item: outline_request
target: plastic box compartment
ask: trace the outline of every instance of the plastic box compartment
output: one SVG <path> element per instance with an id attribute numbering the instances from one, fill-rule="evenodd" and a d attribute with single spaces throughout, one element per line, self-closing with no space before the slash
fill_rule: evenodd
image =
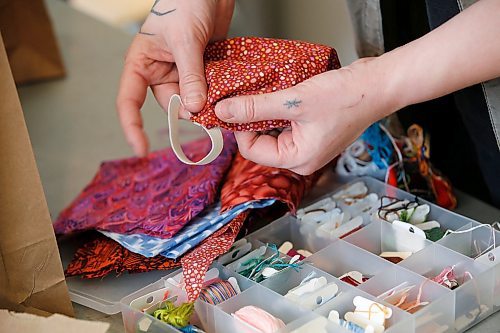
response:
<path id="1" fill-rule="evenodd" d="M 378 256 L 383 252 L 410 252 L 414 254 L 433 243 L 423 238 L 417 237 L 413 234 L 393 227 L 392 224 L 386 222 L 374 221 L 373 223 L 353 234 L 346 237 L 344 240 L 356 246 L 366 250 Z"/>
<path id="2" fill-rule="evenodd" d="M 406 259 L 401 265 L 427 278 L 432 278 L 438 275 L 445 267 L 450 266 L 454 267 L 454 272 L 461 286 L 453 290 L 455 297 L 454 307 L 455 309 L 454 328 L 458 331 L 464 330 L 470 327 L 491 313 L 493 305 L 493 298 L 492 293 L 494 282 L 494 275 L 487 270 L 490 268 L 456 252 L 450 250 L 437 244 L 433 245 Z M 472 274 L 472 279 L 470 279 L 468 273 Z"/>
<path id="3" fill-rule="evenodd" d="M 279 248 L 285 241 L 291 241 L 295 249 L 304 249 L 312 253 L 314 253 L 331 244 L 334 239 L 327 234 L 317 230 L 314 225 L 307 223 L 302 223 L 294 217 L 289 215 L 287 215 L 248 236 L 247 239 L 253 240 L 257 240 L 263 243 L 274 244 Z"/>
<path id="4" fill-rule="evenodd" d="M 338 240 L 322 250 L 314 254 L 305 260 L 305 261 L 318 268 L 338 278 L 351 271 L 357 271 L 368 276 L 373 276 L 393 266 L 392 263 L 380 257 L 353 245 L 343 240 Z"/>
<path id="5" fill-rule="evenodd" d="M 385 306 L 388 306 L 392 311 L 392 316 L 386 320 L 385 327 L 385 332 L 389 333 L 398 332 L 409 332 L 413 331 L 414 325 L 414 320 L 411 315 L 402 310 L 377 299 L 371 295 L 356 288 L 351 286 L 346 286 L 346 290 L 341 294 L 331 301 L 319 307 L 314 312 L 328 318 L 330 311 L 335 310 L 339 312 L 340 318 L 344 319 L 344 314 L 350 311 L 354 311 L 355 307 L 353 304 L 354 297 L 359 296 L 375 301 Z M 327 332 L 337 332 L 341 329 L 338 325 L 332 322 L 327 325 Z"/>
<path id="6" fill-rule="evenodd" d="M 363 284 L 359 286 L 360 289 L 376 297 L 377 297 L 391 289 L 400 285 L 405 282 L 415 286 L 410 292 L 408 301 L 415 300 L 421 288 L 422 291 L 421 298 L 421 302 L 429 302 L 429 304 L 421 308 L 416 312 L 412 314 L 415 321 L 415 332 L 428 332 L 429 327 L 442 327 L 444 331 L 449 330 L 452 326 L 454 322 L 454 293 L 450 290 L 442 286 L 404 268 L 395 265 L 394 267 L 372 278 Z"/>
<path id="7" fill-rule="evenodd" d="M 236 296 L 218 305 L 217 309 L 214 313 L 215 327 L 215 332 L 225 333 L 244 332 L 259 332 L 241 323 L 230 315 L 245 306 L 252 305 L 259 307 L 274 316 L 281 319 L 285 324 L 289 324 L 296 319 L 307 315 L 309 311 L 296 305 L 296 304 L 289 301 L 280 295 L 260 285 L 256 285 L 251 288 Z"/>
<path id="8" fill-rule="evenodd" d="M 150 293 L 168 287 L 171 291 L 171 295 L 174 295 L 178 297 L 180 302 L 187 300 L 187 296 L 184 291 L 168 283 L 164 277 L 158 281 L 143 288 L 122 299 L 121 302 L 121 310 L 126 333 L 146 332 L 150 333 L 173 332 L 180 332 L 179 330 L 137 309 L 131 308 L 130 303 L 134 300 Z M 200 321 L 196 313 L 192 317 L 191 323 L 201 325 Z M 151 296 L 145 301 L 148 303 L 153 304 L 156 300 Z"/>
<path id="9" fill-rule="evenodd" d="M 346 285 L 339 280 L 329 274 L 309 265 L 304 265 L 297 271 L 290 269 L 286 270 L 275 275 L 261 282 L 262 286 L 274 291 L 282 296 L 285 296 L 289 290 L 298 286 L 302 280 L 311 274 L 314 274 L 314 278 L 325 277 L 328 284 L 332 283 L 336 284 L 338 288 L 337 295 L 344 292 L 346 289 Z M 304 297 L 301 298 L 302 302 L 310 302 L 307 304 L 303 303 L 298 305 L 312 310 L 328 301 L 320 296 L 313 300 L 311 299 L 308 300 Z"/>
<path id="10" fill-rule="evenodd" d="M 179 270 L 129 295 L 121 300 L 121 306 L 126 332 L 146 332 L 150 333 L 165 332 L 180 332 L 179 330 L 144 313 L 137 309 L 132 308 L 130 304 L 133 300 L 157 290 L 167 287 L 172 289 L 172 294 L 180 297 L 180 299 L 186 300 L 187 296 L 185 292 L 168 282 L 170 278 L 182 272 L 182 270 Z M 200 327 L 209 332 L 214 332 L 214 316 L 215 306 L 198 299 L 195 303 L 195 314 L 193 318 L 192 323 Z M 230 277 L 235 277 L 242 292 L 253 287 L 256 283 L 236 273 L 229 270 L 222 265 L 215 263 L 210 267 L 219 269 L 219 278 L 226 280 Z M 142 328 L 148 328 L 145 330 Z"/>
<path id="11" fill-rule="evenodd" d="M 425 199 L 418 198 L 419 202 L 430 205 L 430 211 L 427 220 L 429 221 L 434 220 L 440 223 L 442 229 L 448 230 L 457 230 L 471 223 L 478 223 L 467 217 L 460 215 L 431 203 Z M 370 177 L 362 177 L 358 180 L 365 182 L 370 192 L 378 193 L 379 197 L 386 196 L 401 199 L 414 200 L 416 196 L 402 190 L 386 184 Z"/>

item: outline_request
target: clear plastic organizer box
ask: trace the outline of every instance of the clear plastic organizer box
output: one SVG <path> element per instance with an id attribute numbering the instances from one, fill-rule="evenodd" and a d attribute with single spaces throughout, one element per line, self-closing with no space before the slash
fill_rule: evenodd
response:
<path id="1" fill-rule="evenodd" d="M 354 216 L 363 216 L 362 228 L 340 239 L 318 229 L 291 216 L 287 215 L 246 237 L 253 249 L 272 244 L 279 245 L 286 241 L 291 241 L 296 249 L 304 249 L 312 253 L 298 269 L 287 268 L 259 283 L 249 280 L 232 270 L 233 265 L 223 265 L 217 261 L 211 266 L 219 270 L 221 278 L 235 277 L 241 289 L 241 293 L 215 306 L 198 299 L 195 304 L 195 313 L 191 322 L 207 332 L 257 332 L 237 321 L 231 314 L 248 305 L 254 305 L 281 319 L 287 326 L 279 332 L 313 332 L 308 328 L 314 321 L 326 319 L 331 310 L 336 310 L 342 319 L 346 312 L 354 311 L 353 298 L 360 296 L 387 306 L 392 310 L 392 316 L 386 321 L 385 332 L 463 332 L 500 309 L 500 246 L 500 234 L 490 228 L 482 227 L 467 231 L 480 223 L 429 203 L 424 200 L 419 200 L 432 206 L 427 220 L 437 220 L 444 229 L 465 232 L 449 234 L 435 242 L 414 235 L 411 230 L 396 228 L 390 223 L 373 217 L 370 211 L 358 212 L 348 206 L 337 205 Z M 167 287 L 181 301 L 187 298 L 185 292 L 166 281 L 182 271 L 178 270 L 160 278 L 154 282 L 122 298 L 120 302 L 111 302 L 107 310 L 120 306 L 126 332 L 176 332 L 180 331 L 131 306 L 132 301 Z M 283 296 L 313 271 L 319 276 L 324 276 L 328 282 L 334 282 L 338 287 L 337 296 L 327 301 L 317 299 L 313 307 L 296 304 Z M 422 301 L 428 304 L 412 314 L 388 303 L 378 297 L 387 291 L 405 284 L 417 286 L 409 293 L 414 299 L 420 291 Z M 353 183 L 362 181 L 372 193 L 379 195 L 413 200 L 415 196 L 368 177 L 362 177 L 333 191 L 330 196 Z M 456 276 L 473 276 L 452 290 L 430 280 L 448 266 L 453 266 Z M 342 281 L 338 278 L 353 270 L 362 272 L 371 278 L 355 287 Z M 379 256 L 384 251 L 400 251 L 412 253 L 409 257 L 395 264 Z M 96 308 L 97 303 L 89 304 L 89 288 L 80 286 L 78 297 L 86 305 Z M 350 332 L 331 321 L 322 327 L 323 332 Z M 114 287 L 119 289 L 122 282 L 117 282 Z M 153 303 L 153 296 L 145 301 Z M 126 279 L 132 279 L 134 275 L 127 275 Z M 267 246 L 267 252 L 273 250 Z"/>

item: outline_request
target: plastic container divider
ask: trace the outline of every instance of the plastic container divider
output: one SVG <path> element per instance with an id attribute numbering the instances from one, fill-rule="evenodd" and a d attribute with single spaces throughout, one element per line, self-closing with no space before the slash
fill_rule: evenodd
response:
<path id="1" fill-rule="evenodd" d="M 455 296 L 452 291 L 436 283 L 406 269 L 395 265 L 394 267 L 372 278 L 358 288 L 376 297 L 398 286 L 403 287 L 415 286 L 411 290 L 407 302 L 415 300 L 421 288 L 422 288 L 421 302 L 429 302 L 429 304 L 422 307 L 412 314 L 415 319 L 415 332 L 428 332 L 428 327 L 440 327 L 448 329 L 454 324 L 454 304 Z"/>
<path id="2" fill-rule="evenodd" d="M 216 306 L 216 308 L 223 311 L 215 311 L 215 332 L 225 333 L 244 332 L 259 332 L 248 327 L 232 317 L 231 315 L 240 309 L 245 306 L 252 305 L 259 307 L 274 316 L 281 319 L 286 325 L 307 314 L 309 310 L 302 308 L 282 297 L 278 294 L 258 284 L 248 289 L 242 293 Z"/>
<path id="3" fill-rule="evenodd" d="M 363 296 L 385 305 L 389 305 L 376 297 L 389 289 L 406 282 L 415 286 L 411 292 L 410 299 L 414 299 L 419 287 L 423 284 L 423 300 L 431 303 L 412 314 L 392 306 L 394 315 L 387 321 L 386 333 L 426 332 L 461 332 L 493 312 L 495 304 L 500 304 L 500 247 L 483 254 L 480 259 L 474 261 L 476 245 L 483 250 L 487 247 L 491 232 L 483 227 L 467 233 L 449 235 L 435 243 L 394 228 L 390 223 L 383 221 L 373 221 L 360 230 L 342 239 L 325 236 L 291 216 L 286 216 L 246 237 L 252 244 L 253 250 L 272 242 L 279 247 L 285 241 L 291 241 L 296 249 L 305 249 L 314 253 L 306 259 L 298 272 L 288 268 L 258 284 L 243 277 L 231 269 L 231 265 L 223 266 L 216 262 L 211 266 L 219 268 L 223 279 L 233 275 L 239 282 L 242 293 L 216 306 L 197 300 L 195 304 L 195 321 L 208 332 L 256 332 L 234 319 L 231 314 L 246 305 L 258 306 L 284 321 L 288 326 L 279 332 L 299 331 L 307 333 L 307 323 L 315 319 L 327 317 L 331 309 L 339 310 L 342 318 L 345 312 L 354 310 L 352 299 L 356 296 Z M 311 272 L 316 272 L 317 276 L 325 276 L 328 282 L 335 282 L 340 288 L 336 297 L 311 311 L 282 297 L 288 290 L 298 285 Z M 154 290 L 164 287 L 167 276 L 122 299 L 122 311 L 126 327 L 132 327 L 134 333 L 142 317 L 152 318 L 148 332 L 180 332 L 174 328 L 134 309 L 129 306 L 131 300 Z M 429 220 L 435 219 L 446 229 L 465 230 L 479 223 L 431 204 Z M 454 264 L 458 276 L 468 271 L 475 277 L 454 290 L 449 289 L 426 279 L 440 273 L 443 268 Z M 364 176 L 350 183 L 364 181 L 370 192 L 402 198 L 413 199 L 413 195 Z M 355 288 L 341 281 L 337 278 L 353 269 L 373 277 Z M 412 255 L 396 265 L 378 256 L 382 251 L 410 251 Z M 328 323 L 325 332 L 349 332 L 333 323 Z M 475 317 L 473 311 L 480 303 L 486 307 L 483 313 Z M 266 257 L 274 252 L 266 246 Z M 496 245 L 500 245 L 500 236 L 496 235 Z M 370 219 L 368 214 L 363 213 L 365 218 Z"/>
<path id="4" fill-rule="evenodd" d="M 491 292 L 494 284 L 495 276 L 488 271 L 489 267 L 475 261 L 468 257 L 456 252 L 450 250 L 438 244 L 433 244 L 415 255 L 407 259 L 400 265 L 427 278 L 432 278 L 438 275 L 446 267 L 453 267 L 455 275 L 460 285 L 459 287 L 453 290 L 455 297 L 455 322 L 454 326 L 457 331 L 464 330 L 491 313 L 493 306 L 493 296 Z M 469 272 L 473 276 L 470 280 Z"/>
<path id="5" fill-rule="evenodd" d="M 393 264 L 381 257 L 349 243 L 343 240 L 340 240 L 333 243 L 327 247 L 309 257 L 305 261 L 322 270 L 338 278 L 351 271 L 357 271 L 364 275 L 373 276 L 393 266 Z"/>
<path id="6" fill-rule="evenodd" d="M 409 332 L 413 331 L 414 325 L 414 320 L 410 314 L 384 302 L 361 290 L 347 285 L 346 291 L 331 301 L 319 307 L 314 312 L 328 318 L 330 311 L 335 310 L 339 312 L 339 318 L 344 319 L 345 312 L 354 311 L 355 307 L 353 303 L 354 297 L 361 296 L 368 299 L 390 307 L 392 311 L 392 316 L 386 320 L 385 327 L 386 328 L 385 332 L 389 333 L 398 332 Z M 339 326 L 332 322 L 327 327 L 327 332 L 336 332 L 339 330 Z"/>
<path id="7" fill-rule="evenodd" d="M 335 239 L 325 233 L 317 232 L 316 228 L 310 224 L 306 223 L 302 223 L 292 216 L 287 215 L 246 237 L 249 239 L 253 239 L 258 240 L 264 243 L 275 244 L 278 248 L 286 241 L 291 241 L 295 249 L 304 249 L 312 253 L 316 252 L 332 243 Z"/>
<path id="8" fill-rule="evenodd" d="M 383 252 L 410 252 L 414 254 L 433 243 L 423 238 L 418 237 L 405 231 L 394 228 L 391 223 L 375 221 L 374 222 L 354 234 L 347 236 L 344 240 L 356 246 L 364 249 L 376 255 L 379 255 Z"/>

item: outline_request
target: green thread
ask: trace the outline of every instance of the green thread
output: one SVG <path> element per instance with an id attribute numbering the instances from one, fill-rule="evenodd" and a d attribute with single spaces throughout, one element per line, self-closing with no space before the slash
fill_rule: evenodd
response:
<path id="1" fill-rule="evenodd" d="M 399 217 L 402 222 L 408 222 L 409 220 L 408 211 L 405 209 L 400 212 L 400 216 Z"/>
<path id="2" fill-rule="evenodd" d="M 168 324 L 177 328 L 181 328 L 189 325 L 190 318 L 194 311 L 194 303 L 184 303 L 177 307 L 171 302 L 167 300 L 164 307 L 160 309 L 154 311 L 153 316 L 158 319 Z"/>
<path id="3" fill-rule="evenodd" d="M 250 259 L 246 261 L 241 264 L 243 270 L 238 271 L 239 274 L 258 283 L 262 282 L 265 278 L 262 273 L 266 267 L 274 268 L 279 271 L 283 270 L 290 267 L 295 270 L 299 269 L 302 263 L 294 263 L 292 264 L 287 262 L 281 257 L 276 245 L 272 244 L 267 245 L 275 252 L 270 257 L 266 258 L 262 256 Z"/>

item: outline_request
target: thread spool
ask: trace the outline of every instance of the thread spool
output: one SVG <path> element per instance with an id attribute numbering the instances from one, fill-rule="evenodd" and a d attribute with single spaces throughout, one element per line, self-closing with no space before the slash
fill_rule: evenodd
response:
<path id="1" fill-rule="evenodd" d="M 217 281 L 202 289 L 199 298 L 204 301 L 210 304 L 215 305 L 219 304 L 232 297 L 237 295 L 240 292 L 236 279 L 233 278 L 233 281 L 229 281 L 221 280 Z M 236 286 L 234 285 L 236 282 Z"/>

